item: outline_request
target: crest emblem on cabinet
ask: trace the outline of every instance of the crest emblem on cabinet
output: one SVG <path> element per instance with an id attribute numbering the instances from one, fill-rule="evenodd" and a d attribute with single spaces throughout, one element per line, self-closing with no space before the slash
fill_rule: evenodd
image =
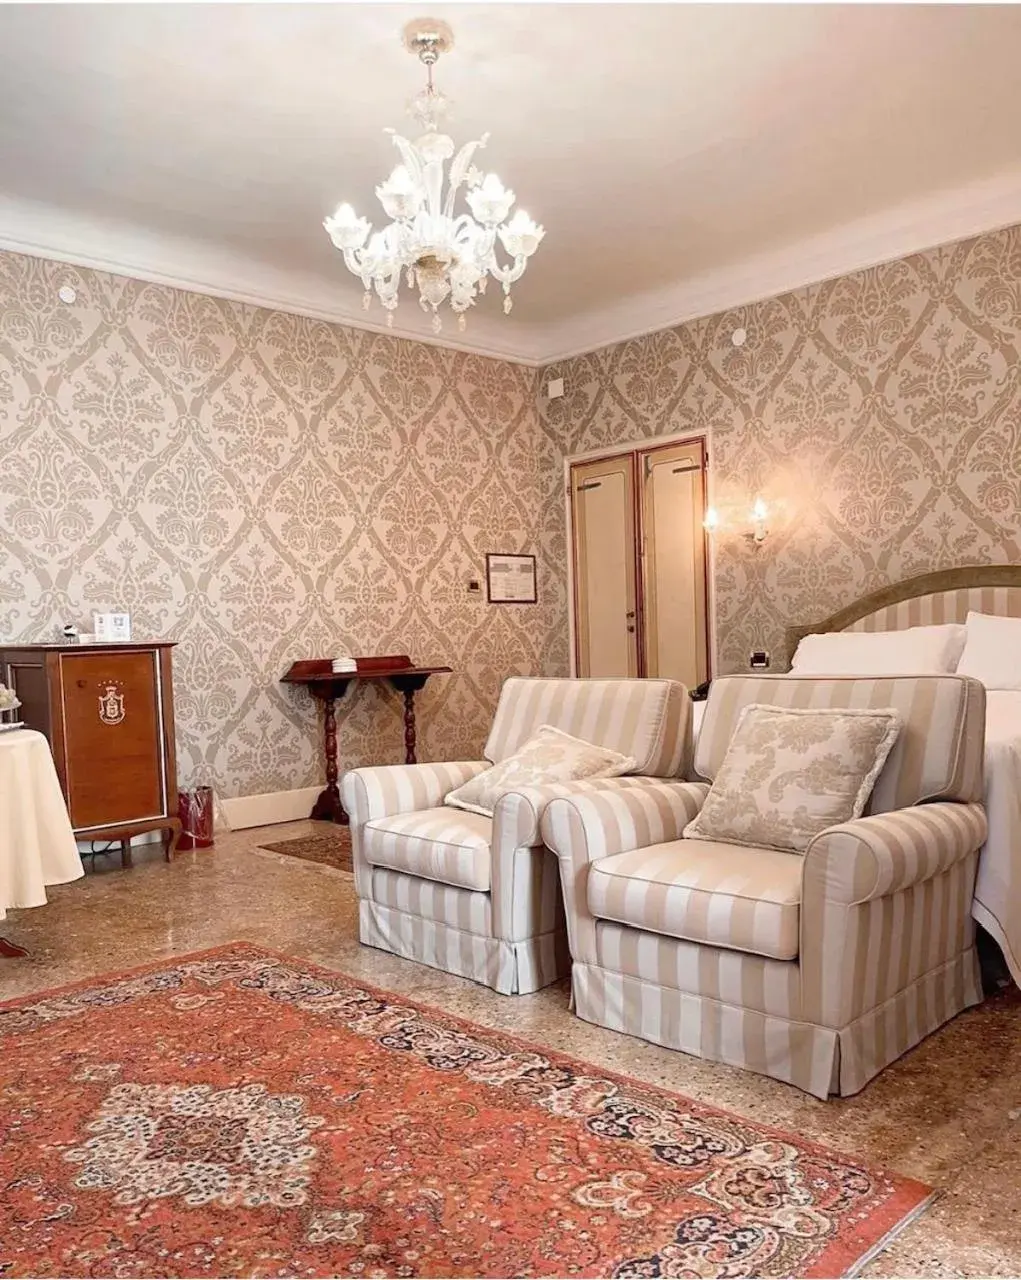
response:
<path id="1" fill-rule="evenodd" d="M 125 719 L 125 702 L 120 683 L 111 681 L 104 684 L 98 699 L 100 720 L 107 725 L 117 725 Z"/>

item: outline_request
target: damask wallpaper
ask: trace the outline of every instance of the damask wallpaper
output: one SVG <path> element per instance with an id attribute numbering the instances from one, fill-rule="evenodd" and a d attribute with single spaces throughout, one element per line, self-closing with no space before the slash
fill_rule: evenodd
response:
<path id="1" fill-rule="evenodd" d="M 543 370 L 543 378 L 564 376 L 566 395 L 562 400 L 541 401 L 545 523 L 551 670 L 567 671 L 568 658 L 562 467 L 564 455 L 671 433 L 709 429 L 716 505 L 725 523 L 714 536 L 716 624 L 721 671 L 744 670 L 753 647 L 781 654 L 785 626 L 816 621 L 871 589 L 932 569 L 977 563 L 1017 562 L 1021 554 L 1021 230 L 1017 227 L 938 249 L 593 352 Z M 760 548 L 741 537 L 753 499 L 761 495 L 770 506 L 769 535 Z M 731 335 L 741 327 L 748 333 L 744 346 L 734 346 Z"/>
<path id="2" fill-rule="evenodd" d="M 725 521 L 715 536 L 714 588 L 720 669 L 742 670 L 753 647 L 780 654 L 786 625 L 816 620 L 866 591 L 926 569 L 1021 559 L 1021 228 L 1011 228 L 646 336 L 534 372 L 513 365 L 19 255 L 0 253 L 0 638 L 49 639 L 65 620 L 87 625 L 94 608 L 129 609 L 136 635 L 174 638 L 181 782 L 212 782 L 224 797 L 310 786 L 321 781 L 318 722 L 307 700 L 278 680 L 294 657 L 405 650 L 422 662 L 450 664 L 457 674 L 432 681 L 420 701 L 421 758 L 477 758 L 505 675 L 568 671 L 563 457 L 674 432 L 710 430 L 715 501 Z M 401 759 L 400 709 L 394 697 L 366 687 L 341 706 L 341 766 Z M 490 606 L 465 591 L 490 550 L 539 552 L 539 605 Z M 740 536 L 757 495 L 769 503 L 769 538 L 758 548 Z M 565 377 L 566 397 L 550 402 L 536 393 L 550 376 Z M 56 297 L 64 283 L 78 291 L 70 307 Z"/>
<path id="3" fill-rule="evenodd" d="M 136 638 L 173 638 L 181 782 L 211 782 L 224 797 L 312 786 L 322 779 L 316 713 L 302 692 L 277 683 L 293 659 L 336 653 L 408 652 L 421 663 L 449 664 L 457 674 L 432 680 L 420 700 L 419 737 L 422 759 L 478 758 L 503 677 L 543 669 L 547 639 L 540 606 L 490 606 L 466 593 L 467 578 L 483 576 L 485 552 L 531 550 L 537 538 L 540 479 L 534 374 L 513 365 L 23 256 L 0 252 L 0 637 L 23 640 L 52 639 L 59 623 L 89 626 L 93 609 L 127 609 Z M 403 759 L 397 698 L 365 687 L 339 707 L 341 766 Z M 64 284 L 78 293 L 69 307 L 56 296 Z"/>

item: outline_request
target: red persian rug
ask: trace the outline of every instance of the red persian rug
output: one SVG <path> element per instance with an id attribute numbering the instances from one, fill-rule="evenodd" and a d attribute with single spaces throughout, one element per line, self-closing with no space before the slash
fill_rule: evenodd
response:
<path id="1" fill-rule="evenodd" d="M 653 1277 L 832 1276 L 849 1271 L 926 1202 L 927 1189 L 773 1130 L 365 987 L 341 975 L 243 943 L 0 1005 L 0 1275 L 146 1277 L 203 1276 L 590 1276 Z"/>

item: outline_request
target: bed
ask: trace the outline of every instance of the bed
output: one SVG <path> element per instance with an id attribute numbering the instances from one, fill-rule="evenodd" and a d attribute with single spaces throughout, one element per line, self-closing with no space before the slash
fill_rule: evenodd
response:
<path id="1" fill-rule="evenodd" d="M 994 690 L 987 691 L 986 763 L 986 802 L 989 825 L 989 837 L 981 853 L 973 907 L 973 918 L 991 935 L 1000 948 L 1013 980 L 1021 986 L 1021 692 Z M 969 611 L 1021 619 L 1021 565 L 962 567 L 918 576 L 872 593 L 816 624 L 787 629 L 787 663 L 803 636 L 835 631 L 888 631 L 941 623 L 965 623 Z"/>

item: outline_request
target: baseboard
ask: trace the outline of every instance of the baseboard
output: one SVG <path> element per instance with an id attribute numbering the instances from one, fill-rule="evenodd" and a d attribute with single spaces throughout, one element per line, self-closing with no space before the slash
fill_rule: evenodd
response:
<path id="1" fill-rule="evenodd" d="M 269 825 L 308 818 L 315 800 L 322 790 L 321 785 L 299 789 L 222 799 L 221 804 L 223 813 L 230 828 L 234 830 Z"/>

